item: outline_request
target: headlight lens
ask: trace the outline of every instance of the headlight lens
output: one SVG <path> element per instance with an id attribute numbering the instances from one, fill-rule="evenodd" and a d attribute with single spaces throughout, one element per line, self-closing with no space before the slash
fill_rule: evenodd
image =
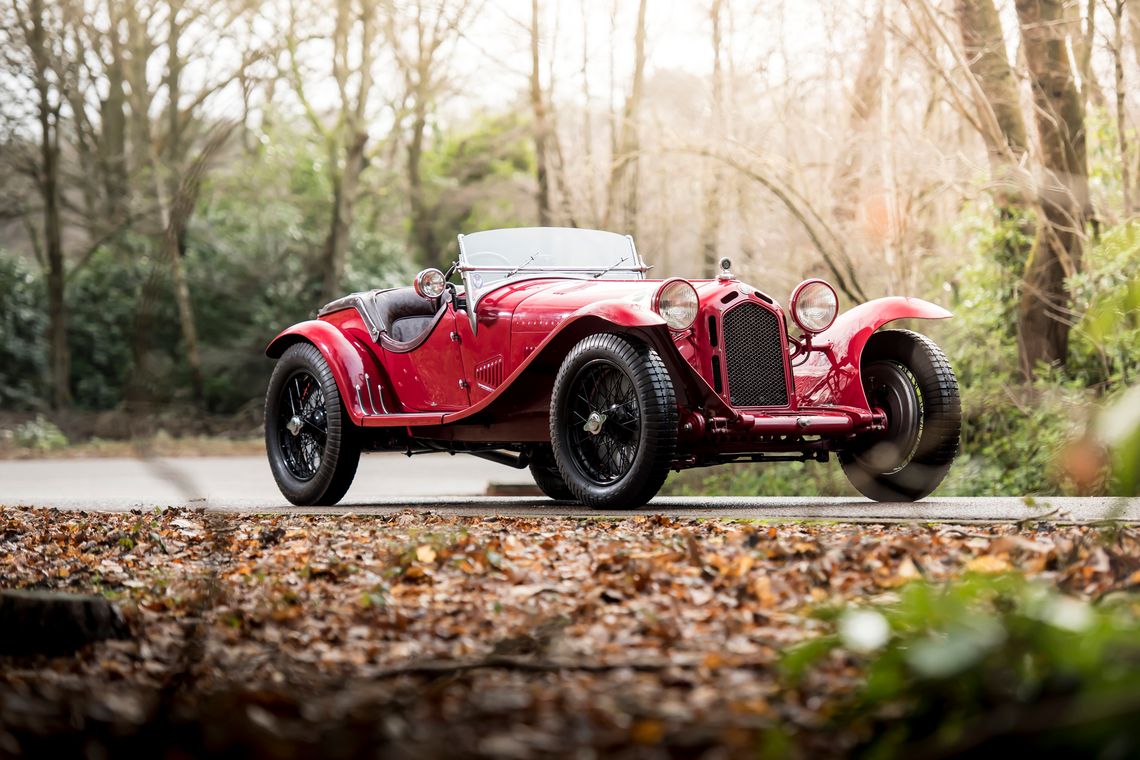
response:
<path id="1" fill-rule="evenodd" d="M 655 301 L 656 312 L 663 318 L 670 329 L 679 331 L 689 328 L 696 319 L 699 306 L 699 299 L 694 287 L 687 281 L 678 279 L 666 282 L 658 291 Z"/>
<path id="2" fill-rule="evenodd" d="M 833 288 L 823 280 L 813 279 L 801 283 L 792 294 L 791 301 L 793 319 L 799 327 L 808 333 L 819 333 L 831 326 L 837 316 L 838 308 L 838 298 Z"/>
<path id="3" fill-rule="evenodd" d="M 416 293 L 425 298 L 437 298 L 442 295 L 446 287 L 446 279 L 443 273 L 437 269 L 432 268 L 423 270 L 417 274 L 413 284 Z"/>

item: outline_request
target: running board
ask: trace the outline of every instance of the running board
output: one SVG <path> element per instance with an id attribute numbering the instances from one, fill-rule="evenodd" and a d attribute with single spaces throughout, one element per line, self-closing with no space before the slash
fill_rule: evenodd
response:
<path id="1" fill-rule="evenodd" d="M 379 427 L 406 427 L 443 425 L 445 413 L 440 412 L 432 413 L 414 413 L 365 415 L 361 420 L 360 426 L 368 428 Z"/>

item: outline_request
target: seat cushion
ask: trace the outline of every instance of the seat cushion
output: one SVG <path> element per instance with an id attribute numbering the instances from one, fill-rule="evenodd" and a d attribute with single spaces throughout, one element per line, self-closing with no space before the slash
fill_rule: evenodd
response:
<path id="1" fill-rule="evenodd" d="M 394 339 L 398 339 L 393 332 L 395 323 L 399 320 L 410 317 L 433 317 L 438 311 L 441 305 L 438 299 L 429 299 L 421 297 L 410 287 L 377 291 L 372 295 L 371 302 L 374 315 L 383 330 L 387 330 Z"/>
<path id="2" fill-rule="evenodd" d="M 408 343 L 417 339 L 433 325 L 434 315 L 428 316 L 418 315 L 412 316 L 399 317 L 392 322 L 387 332 L 391 339 L 403 343 Z"/>

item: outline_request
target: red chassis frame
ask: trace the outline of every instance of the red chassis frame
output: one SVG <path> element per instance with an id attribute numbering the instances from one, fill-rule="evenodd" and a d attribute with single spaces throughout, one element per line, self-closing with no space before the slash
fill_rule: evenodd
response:
<path id="1" fill-rule="evenodd" d="M 628 334 L 653 346 L 669 370 L 677 397 L 680 425 L 676 469 L 742 460 L 781 459 L 824 459 L 857 434 L 883 428 L 884 412 L 869 406 L 860 378 L 860 359 L 870 335 L 887 323 L 904 318 L 946 319 L 951 312 L 924 300 L 894 296 L 870 301 L 839 315 L 832 326 L 818 335 L 790 338 L 782 308 L 767 295 L 734 279 L 692 281 L 701 305 L 692 327 L 675 333 L 648 304 L 663 281 L 634 280 L 578 281 L 531 279 L 502 286 L 478 301 L 475 321 L 451 300 L 423 343 L 410 351 L 393 351 L 374 340 L 358 310 L 348 307 L 290 327 L 270 342 L 265 354 L 276 359 L 292 344 L 307 341 L 318 348 L 329 365 L 352 423 L 369 431 L 368 446 L 378 449 L 487 452 L 549 442 L 549 398 L 555 373 L 571 346 L 592 333 Z M 735 407 L 717 379 L 717 363 L 724 368 L 722 325 L 725 313 L 749 300 L 779 317 L 780 338 L 788 348 L 783 363 L 788 403 L 780 407 Z"/>

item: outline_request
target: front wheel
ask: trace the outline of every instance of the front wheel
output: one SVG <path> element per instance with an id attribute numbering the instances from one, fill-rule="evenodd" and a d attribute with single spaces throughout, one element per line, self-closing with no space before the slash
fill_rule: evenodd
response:
<path id="1" fill-rule="evenodd" d="M 649 345 L 615 334 L 597 334 L 581 340 L 568 354 L 555 378 L 551 402 L 550 431 L 554 459 L 563 482 L 577 500 L 592 507 L 627 509 L 645 505 L 660 490 L 676 455 L 678 428 L 677 409 L 672 381 L 659 355 Z"/>
<path id="2" fill-rule="evenodd" d="M 265 430 L 267 454 L 274 477 L 283 495 L 293 504 L 303 506 L 335 504 L 345 495 L 355 476 L 361 451 L 359 432 L 347 415 L 331 370 L 318 349 L 309 343 L 298 343 L 288 348 L 278 361 L 270 380 L 265 406 Z"/>
<path id="3" fill-rule="evenodd" d="M 886 415 L 887 430 L 861 437 L 852 448 L 838 453 L 844 472 L 857 490 L 875 501 L 914 501 L 929 495 L 942 482 L 958 452 L 961 428 L 961 410 L 957 381 L 947 358 L 938 346 L 924 336 L 908 330 L 883 330 L 872 335 L 863 353 L 862 364 L 862 381 L 871 407 L 882 409 Z"/>

